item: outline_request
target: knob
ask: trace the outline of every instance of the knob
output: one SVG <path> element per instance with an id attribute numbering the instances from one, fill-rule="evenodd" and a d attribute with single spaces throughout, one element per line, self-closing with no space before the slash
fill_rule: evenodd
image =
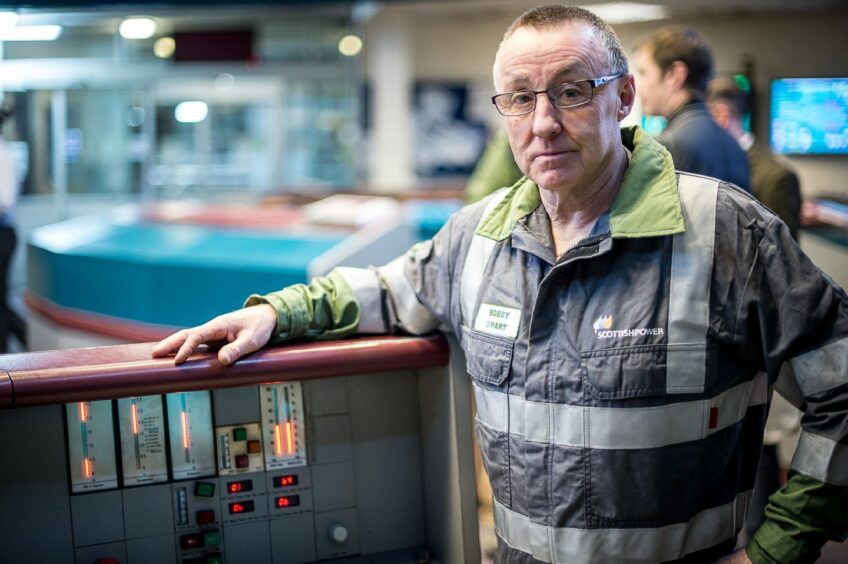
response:
<path id="1" fill-rule="evenodd" d="M 341 545 L 345 543 L 348 539 L 349 533 L 347 529 L 343 524 L 335 523 L 330 526 L 328 530 L 328 534 L 331 541 L 336 544 Z"/>

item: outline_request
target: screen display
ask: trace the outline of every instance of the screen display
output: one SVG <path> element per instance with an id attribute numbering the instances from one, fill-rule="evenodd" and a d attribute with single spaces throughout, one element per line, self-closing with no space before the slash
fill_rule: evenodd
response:
<path id="1" fill-rule="evenodd" d="M 298 477 L 295 473 L 291 475 L 286 475 L 278 476 L 274 477 L 273 481 L 274 487 L 279 488 L 294 486 L 298 484 Z"/>
<path id="2" fill-rule="evenodd" d="M 247 479 L 249 480 L 245 480 L 230 482 L 227 483 L 227 491 L 230 493 L 236 493 L 252 491 L 252 480 Z"/>
<path id="3" fill-rule="evenodd" d="M 773 80 L 771 88 L 771 119 L 770 124 L 772 149 L 776 152 L 784 154 L 848 154 L 848 77 L 842 78 L 798 78 Z"/>
<path id="4" fill-rule="evenodd" d="M 275 498 L 275 504 L 277 508 L 295 507 L 300 505 L 300 495 L 292 495 L 290 496 L 280 496 Z"/>
<path id="5" fill-rule="evenodd" d="M 248 513 L 253 512 L 255 508 L 253 500 L 244 500 L 246 501 L 235 502 L 228 505 L 229 514 L 233 514 Z"/>

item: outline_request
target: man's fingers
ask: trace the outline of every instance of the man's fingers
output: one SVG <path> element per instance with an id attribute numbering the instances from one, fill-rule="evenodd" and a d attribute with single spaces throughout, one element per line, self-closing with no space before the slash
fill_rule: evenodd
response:
<path id="1" fill-rule="evenodd" d="M 152 348 L 153 357 L 161 357 L 176 353 L 174 360 L 175 364 L 182 364 L 194 353 L 201 344 L 215 342 L 232 341 L 220 350 L 218 357 L 222 364 L 230 364 L 242 356 L 261 348 L 267 342 L 276 323 L 276 312 L 268 305 L 260 307 L 248 308 L 220 316 L 200 326 L 180 331 L 164 339 Z"/>
<path id="2" fill-rule="evenodd" d="M 203 342 L 203 340 L 199 333 L 191 333 L 185 340 L 184 342 L 177 352 L 174 360 L 175 364 L 181 364 L 187 360 L 191 355 Z"/>
<path id="3" fill-rule="evenodd" d="M 169 336 L 162 340 L 154 346 L 151 352 L 153 357 L 160 357 L 167 356 L 178 350 L 180 346 L 184 343 L 188 335 L 188 330 L 181 330 Z"/>
<path id="4" fill-rule="evenodd" d="M 255 337 L 257 332 L 242 330 L 236 337 L 234 341 L 221 348 L 218 353 L 218 358 L 222 365 L 228 365 L 234 362 L 241 357 L 257 350 L 263 345 L 258 343 Z"/>

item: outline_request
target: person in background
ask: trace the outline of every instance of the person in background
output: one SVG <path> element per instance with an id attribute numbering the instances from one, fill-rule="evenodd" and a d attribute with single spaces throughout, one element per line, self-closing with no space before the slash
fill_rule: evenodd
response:
<path id="1" fill-rule="evenodd" d="M 746 190 L 750 190 L 748 162 L 744 152 L 732 137 L 715 123 L 704 102 L 706 88 L 713 71 L 713 58 L 711 50 L 704 38 L 695 30 L 680 26 L 668 26 L 639 41 L 634 53 L 635 71 L 639 96 L 644 114 L 663 116 L 667 121 L 667 127 L 656 139 L 670 151 L 676 170 L 713 177 L 732 183 Z"/>
<path id="2" fill-rule="evenodd" d="M 767 147 L 755 140 L 754 136 L 743 128 L 743 117 L 749 105 L 747 97 L 740 89 L 734 79 L 727 77 L 721 77 L 710 82 L 707 94 L 707 105 L 716 122 L 732 137 L 747 154 L 750 173 L 750 183 L 753 194 L 765 205 L 779 216 L 788 227 L 796 241 L 800 227 L 801 195 L 798 176 L 783 162 L 777 159 Z"/>
<path id="3" fill-rule="evenodd" d="M 480 200 L 501 188 L 511 186 L 524 175 L 515 162 L 509 143 L 508 137 L 505 130 L 499 128 L 488 142 L 484 151 L 474 168 L 465 189 L 465 203 L 470 204 Z"/>
<path id="4" fill-rule="evenodd" d="M 18 191 L 17 169 L 9 148 L 3 135 L 3 125 L 12 112 L 8 107 L 4 106 L 0 108 L 0 354 L 7 353 L 8 337 L 13 313 L 8 304 L 8 281 L 10 264 L 17 244 L 17 239 L 14 226 L 15 220 L 15 208 Z"/>
<path id="5" fill-rule="evenodd" d="M 667 150 L 637 127 L 620 127 L 635 103 L 635 83 L 619 39 L 607 23 L 583 8 L 555 5 L 530 9 L 509 27 L 495 56 L 493 102 L 503 117 L 515 159 L 527 178 L 455 213 L 433 239 L 415 245 L 408 253 L 379 268 L 336 268 L 327 275 L 262 296 L 249 296 L 244 308 L 167 337 L 150 351 L 155 358 L 173 354 L 176 365 L 187 361 L 202 343 L 228 341 L 217 353 L 225 366 L 269 343 L 294 338 L 330 339 L 369 333 L 423 334 L 438 329 L 453 333 L 464 353 L 477 404 L 476 430 L 493 491 L 498 564 L 707 562 L 768 564 L 812 561 L 826 539 L 848 537 L 848 296 L 795 246 L 785 225 L 750 195 L 721 180 L 677 171 Z M 792 401 L 805 408 L 803 431 L 786 486 L 770 498 L 766 520 L 744 550 L 735 550 L 755 479 L 771 388 L 786 361 L 793 366 Z"/>

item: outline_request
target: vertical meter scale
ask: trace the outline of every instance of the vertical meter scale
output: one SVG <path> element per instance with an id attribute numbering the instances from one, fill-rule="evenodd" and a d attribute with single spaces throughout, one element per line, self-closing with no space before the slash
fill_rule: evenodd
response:
<path id="1" fill-rule="evenodd" d="M 203 392 L 185 392 L 166 395 L 173 478 L 177 480 L 212 475 L 216 472 L 214 445 L 214 432 L 211 414 L 211 399 L 208 391 Z"/>
<path id="2" fill-rule="evenodd" d="M 66 406 L 68 441 L 68 451 L 71 481 L 72 493 L 114 488 L 118 486 L 114 441 L 112 405 L 110 399 L 90 402 L 77 402 Z"/>
<path id="3" fill-rule="evenodd" d="M 302 387 L 300 382 L 263 385 L 260 389 L 260 397 L 263 413 L 263 435 L 265 439 L 265 457 L 266 469 L 282 468 L 306 465 L 306 449 L 304 437 L 305 422 L 302 407 Z"/>
<path id="4" fill-rule="evenodd" d="M 128 486 L 167 481 L 167 465 L 165 447 L 165 433 L 162 401 L 160 396 L 146 396 L 142 397 L 123 398 L 118 400 L 119 423 L 124 485 Z"/>

